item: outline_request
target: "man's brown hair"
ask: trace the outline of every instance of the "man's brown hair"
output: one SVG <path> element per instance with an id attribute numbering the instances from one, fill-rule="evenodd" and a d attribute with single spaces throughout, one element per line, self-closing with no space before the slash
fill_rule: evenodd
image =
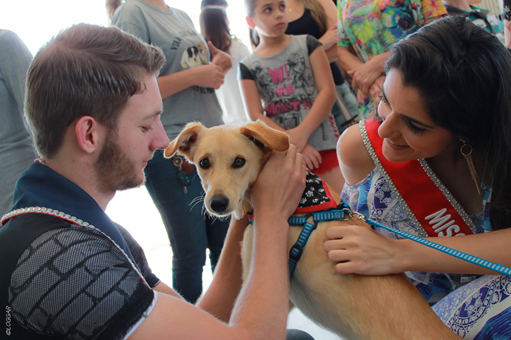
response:
<path id="1" fill-rule="evenodd" d="M 77 24 L 61 32 L 41 48 L 34 58 L 27 75 L 27 97 L 25 111 L 39 154 L 44 157 L 53 158 L 61 146 L 66 129 L 76 120 L 84 116 L 91 116 L 110 130 L 116 131 L 118 118 L 131 96 L 145 89 L 143 78 L 145 74 L 157 74 L 166 60 L 162 52 L 158 47 L 146 44 L 137 38 L 114 27 L 106 27 L 84 24 Z"/>

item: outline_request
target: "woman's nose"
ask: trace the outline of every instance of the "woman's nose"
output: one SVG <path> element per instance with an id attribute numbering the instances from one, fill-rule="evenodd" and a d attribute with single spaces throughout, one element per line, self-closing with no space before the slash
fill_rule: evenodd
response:
<path id="1" fill-rule="evenodd" d="M 379 128 L 378 129 L 378 134 L 383 138 L 391 138 L 396 136 L 399 132 L 398 128 L 399 124 L 399 115 L 396 114 L 392 112 L 389 112 L 385 114 L 380 114 L 380 118 L 381 117 L 383 121 Z"/>

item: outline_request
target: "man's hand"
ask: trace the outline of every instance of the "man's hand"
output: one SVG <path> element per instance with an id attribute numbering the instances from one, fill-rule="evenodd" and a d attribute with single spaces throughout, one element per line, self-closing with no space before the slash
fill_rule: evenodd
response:
<path id="1" fill-rule="evenodd" d="M 251 195 L 252 204 L 256 213 L 273 216 L 274 219 L 280 221 L 285 220 L 295 212 L 305 188 L 305 178 L 306 170 L 303 164 L 303 158 L 301 154 L 297 153 L 295 145 L 290 145 L 288 151 L 284 152 L 274 152 L 266 164 L 263 170 L 260 174 L 255 184 L 252 186 Z"/>
<path id="2" fill-rule="evenodd" d="M 226 53 L 218 49 L 213 45 L 211 41 L 209 41 L 208 44 L 212 57 L 212 64 L 215 65 L 219 66 L 224 74 L 224 75 L 230 70 L 232 66 L 232 62 L 230 56 Z"/>

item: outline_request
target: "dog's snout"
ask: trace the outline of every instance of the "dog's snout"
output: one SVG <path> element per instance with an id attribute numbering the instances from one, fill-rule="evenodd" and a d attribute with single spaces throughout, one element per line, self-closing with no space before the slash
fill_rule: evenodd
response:
<path id="1" fill-rule="evenodd" d="M 225 212 L 229 205 L 229 199 L 225 196 L 215 196 L 211 198 L 209 203 L 212 210 L 218 213 L 222 213 Z"/>

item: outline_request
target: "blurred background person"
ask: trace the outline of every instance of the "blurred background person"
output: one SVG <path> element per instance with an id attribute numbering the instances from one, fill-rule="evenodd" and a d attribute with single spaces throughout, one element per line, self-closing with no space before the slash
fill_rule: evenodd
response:
<path id="1" fill-rule="evenodd" d="M 356 0 L 338 0 L 338 54 L 340 66 L 352 77 L 352 87 L 358 90 L 359 118 L 365 118 L 367 114 L 373 110 L 372 100 L 382 94 L 379 90 L 385 79 L 384 64 L 390 55 L 390 51 L 394 43 L 417 30 L 421 27 L 447 14 L 442 0 L 400 0 L 378 1 Z"/>
<path id="2" fill-rule="evenodd" d="M 37 156 L 34 150 L 33 143 L 24 116 L 24 103 L 26 74 L 30 63 L 32 59 L 32 55 L 21 39 L 12 31 L 0 29 L 0 115 L 2 123 L 0 125 L 0 186 L 2 194 L 0 198 L 0 216 L 6 214 L 12 207 L 13 192 L 15 184 L 19 176 L 34 160 Z"/>
<path id="3" fill-rule="evenodd" d="M 336 8 L 334 2 L 330 0 L 286 0 L 286 6 L 288 13 L 289 22 L 286 34 L 298 35 L 305 34 L 311 35 L 321 42 L 329 60 L 332 73 L 338 94 L 332 110 L 337 126 L 339 134 L 351 123 L 357 123 L 351 120 L 357 116 L 358 108 L 357 101 L 348 84 L 345 80 L 341 70 L 337 62 L 337 21 Z"/>
<path id="4" fill-rule="evenodd" d="M 225 52 L 230 55 L 232 62 L 232 66 L 225 76 L 224 83 L 216 92 L 218 100 L 223 112 L 223 119 L 226 124 L 230 124 L 241 125 L 249 120 L 245 112 L 238 82 L 237 73 L 238 63 L 245 57 L 251 53 L 245 44 L 230 32 L 229 23 L 224 7 L 208 6 L 201 11 L 200 18 L 201 33 L 206 41 L 210 41 L 220 50 Z"/>
<path id="5" fill-rule="evenodd" d="M 221 7 L 225 9 L 228 7 L 228 2 L 225 0 L 202 0 L 201 3 L 201 10 L 210 6 Z"/>
<path id="6" fill-rule="evenodd" d="M 164 51 L 166 62 L 157 79 L 163 103 L 162 123 L 170 140 L 175 139 L 188 122 L 198 121 L 209 127 L 223 124 L 221 110 L 214 91 L 223 84 L 225 75 L 232 65 L 229 56 L 212 46 L 210 50 L 206 42 L 196 30 L 189 16 L 183 11 L 170 7 L 162 0 L 127 0 L 115 12 L 112 23 L 123 30 L 136 36 L 145 42 L 156 45 Z M 209 248 L 212 271 L 216 265 L 223 245 L 229 223 L 229 219 L 221 220 L 202 214 L 202 205 L 201 198 L 205 195 L 195 167 L 179 156 L 175 156 L 170 159 L 163 158 L 163 150 L 157 150 L 145 169 L 146 179 L 146 187 L 161 216 L 169 238 L 173 256 L 172 262 L 173 286 L 187 301 L 194 303 L 202 293 L 202 274 L 206 259 L 206 252 Z M 210 51 L 214 56 L 210 64 Z"/>
<path id="7" fill-rule="evenodd" d="M 503 0 L 504 9 L 503 12 L 504 31 L 505 41 L 505 45 L 511 52 L 511 0 Z"/>
<path id="8" fill-rule="evenodd" d="M 495 15 L 490 14 L 488 9 L 480 8 L 471 4 L 469 0 L 444 0 L 446 10 L 450 16 L 461 16 L 469 19 L 477 26 L 482 28 L 494 35 L 504 44 L 504 28 L 503 21 Z"/>

